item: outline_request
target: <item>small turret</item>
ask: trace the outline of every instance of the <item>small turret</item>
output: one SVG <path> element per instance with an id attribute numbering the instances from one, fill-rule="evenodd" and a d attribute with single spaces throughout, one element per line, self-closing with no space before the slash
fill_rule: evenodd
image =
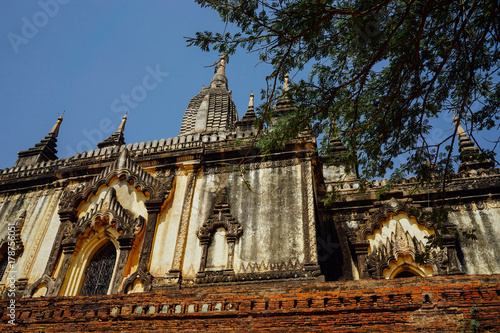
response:
<path id="1" fill-rule="evenodd" d="M 33 147 L 27 150 L 18 152 L 18 158 L 14 166 L 16 167 L 32 165 L 42 162 L 47 161 L 58 160 L 56 147 L 57 145 L 57 137 L 59 132 L 60 126 L 63 120 L 64 111 L 61 116 L 59 116 L 55 124 L 49 132 L 48 135 Z"/>
<path id="2" fill-rule="evenodd" d="M 294 107 L 292 101 L 289 96 L 289 75 L 288 72 L 285 76 L 282 90 L 283 92 L 276 104 L 276 106 L 275 110 L 276 110 L 274 118 L 279 118 L 294 109 Z"/>
<path id="3" fill-rule="evenodd" d="M 242 119 L 237 122 L 237 129 L 241 131 L 246 131 L 251 130 L 255 128 L 256 116 L 254 109 L 254 95 L 255 94 L 251 93 L 247 110 L 245 114 L 242 118 Z"/>
<path id="4" fill-rule="evenodd" d="M 475 146 L 473 141 L 469 138 L 466 132 L 461 125 L 458 118 L 454 116 L 454 121 L 457 127 L 457 134 L 459 142 L 458 141 L 459 146 L 460 160 L 459 171 L 463 171 L 473 169 L 488 169 L 494 167 L 494 162 L 489 159 Z"/>
<path id="5" fill-rule="evenodd" d="M 120 146 L 125 144 L 124 136 L 124 132 L 125 126 L 127 120 L 127 116 L 128 112 L 126 112 L 126 113 L 123 117 L 121 123 L 118 128 L 116 132 L 103 141 L 97 144 L 98 148 L 103 148 L 113 146 Z"/>

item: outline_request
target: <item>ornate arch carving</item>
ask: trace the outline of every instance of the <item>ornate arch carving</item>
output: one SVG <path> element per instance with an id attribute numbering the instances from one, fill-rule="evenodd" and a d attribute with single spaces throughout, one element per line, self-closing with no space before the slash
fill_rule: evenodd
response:
<path id="1" fill-rule="evenodd" d="M 123 270 L 130 251 L 139 233 L 145 232 L 139 259 L 140 266 L 138 269 L 144 271 L 148 261 L 158 215 L 164 202 L 170 193 L 174 178 L 173 174 L 163 174 L 155 178 L 145 171 L 130 158 L 129 152 L 126 147 L 122 146 L 117 159 L 92 180 L 81 184 L 74 189 L 66 188 L 61 197 L 59 205 L 59 214 L 61 222 L 45 272 L 50 277 L 55 271 L 58 258 L 62 256 L 63 263 L 56 279 L 54 293 L 58 294 L 61 289 L 65 273 L 68 267 L 71 256 L 75 251 L 78 240 L 87 232 L 91 232 L 99 223 L 108 223 L 116 228 L 117 234 L 116 239 L 120 247 L 119 264 L 120 276 L 115 276 L 119 281 L 113 280 L 113 293 L 118 291 L 118 283 L 123 277 Z M 116 199 L 116 191 L 111 187 L 105 198 L 92 207 L 83 217 L 78 218 L 78 207 L 92 196 L 97 194 L 100 188 L 109 184 L 116 178 L 125 180 L 148 198 L 144 203 L 148 212 L 148 219 L 147 224 L 143 217 L 132 218 Z"/>
<path id="2" fill-rule="evenodd" d="M 110 187 L 104 197 L 88 210 L 86 214 L 80 218 L 75 222 L 68 222 L 60 226 L 63 230 L 61 239 L 62 251 L 61 267 L 54 284 L 53 293 L 56 294 L 62 292 L 69 295 L 76 295 L 78 287 L 82 279 L 83 274 L 81 269 L 74 269 L 73 265 L 80 265 L 82 260 L 80 250 L 85 250 L 81 253 L 86 253 L 90 250 L 96 249 L 100 246 L 102 241 L 112 241 L 118 249 L 118 256 L 114 273 L 114 277 L 111 283 L 111 291 L 114 293 L 118 291 L 118 288 L 123 275 L 130 251 L 138 234 L 143 231 L 145 224 L 145 219 L 142 215 L 135 218 L 130 216 L 117 199 L 115 189 Z M 105 238 L 99 237 L 98 244 L 92 241 L 87 244 L 83 242 L 83 239 L 92 239 L 93 234 L 100 234 L 104 233 Z M 112 229 L 107 229 L 109 225 Z M 73 254 L 78 253 L 76 257 Z"/>
<path id="3" fill-rule="evenodd" d="M 386 241 L 371 249 L 366 258 L 366 270 L 371 278 L 379 279 L 384 278 L 392 278 L 404 267 L 411 269 L 412 273 L 423 276 L 450 274 L 454 273 L 453 270 L 457 270 L 456 266 L 453 267 L 454 263 L 450 259 L 450 251 L 454 251 L 454 247 L 450 249 L 446 246 L 442 248 L 434 248 L 429 251 L 427 256 L 422 264 L 416 263 L 416 258 L 421 255 L 426 251 L 425 241 L 410 235 L 409 231 L 404 229 L 399 220 L 397 220 L 395 229 Z M 381 226 L 380 230 L 386 227 Z"/>
<path id="4" fill-rule="evenodd" d="M 228 200 L 227 190 L 224 189 L 217 195 L 216 200 L 215 207 L 212 214 L 203 224 L 198 231 L 197 235 L 201 242 L 209 241 L 212 233 L 215 229 L 221 227 L 225 228 L 227 233 L 225 237 L 237 239 L 242 235 L 243 229 L 239 222 L 231 215 Z"/>

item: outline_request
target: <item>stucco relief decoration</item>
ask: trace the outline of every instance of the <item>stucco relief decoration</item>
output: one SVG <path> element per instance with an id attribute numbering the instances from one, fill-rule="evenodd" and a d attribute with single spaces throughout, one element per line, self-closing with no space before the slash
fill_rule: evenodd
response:
<path id="1" fill-rule="evenodd" d="M 90 208 L 83 217 L 78 218 L 78 211 L 80 204 L 87 201 L 90 197 L 97 194 L 104 186 L 108 186 L 115 178 L 125 181 L 146 196 L 147 200 L 144 204 L 152 203 L 160 207 L 170 192 L 173 180 L 173 174 L 156 179 L 131 159 L 128 149 L 122 145 L 115 161 L 108 166 L 98 175 L 91 180 L 77 184 L 69 184 L 63 193 L 59 202 L 59 213 L 61 224 L 45 270 L 44 276 L 49 277 L 54 284 L 47 294 L 57 294 L 61 286 L 65 273 L 61 272 L 55 282 L 51 277 L 61 254 L 60 250 L 69 255 L 73 254 L 79 238 L 97 231 L 99 225 L 110 225 L 120 234 L 117 240 L 124 249 L 129 247 L 131 243 L 141 233 L 145 230 L 146 220 L 141 216 L 134 218 L 121 206 L 116 197 L 116 192 L 112 187 L 108 190 L 104 198 Z M 45 282 L 40 279 L 34 286 Z M 65 257 L 64 262 L 66 266 L 69 259 Z M 63 272 L 69 267 L 63 266 Z M 151 218 L 155 214 L 149 214 Z"/>
<path id="2" fill-rule="evenodd" d="M 446 244 L 441 248 L 431 249 L 423 264 L 417 264 L 416 258 L 425 251 L 428 236 L 433 234 L 432 222 L 418 223 L 409 212 L 413 209 L 420 209 L 410 201 L 402 202 L 393 198 L 383 203 L 378 208 L 371 211 L 371 217 L 367 216 L 358 229 L 352 230 L 348 233 L 350 241 L 354 248 L 360 270 L 365 278 L 372 278 L 376 279 L 396 277 L 400 274 L 424 276 L 447 274 L 453 274 L 459 272 L 454 241 L 451 236 L 445 234 Z"/>
<path id="3" fill-rule="evenodd" d="M 377 243 L 367 257 L 367 269 L 372 278 L 387 278 L 391 277 L 391 273 L 399 266 L 403 266 L 416 275 L 430 275 L 437 270 L 427 267 L 422 267 L 415 262 L 416 255 L 425 252 L 425 244 L 415 237 L 410 235 L 408 231 L 404 230 L 400 222 L 396 220 L 396 230 L 382 242 Z M 426 261 L 427 265 L 434 261 L 436 252 L 433 252 L 430 259 Z"/>
<path id="4" fill-rule="evenodd" d="M 114 188 L 110 188 L 104 198 L 99 201 L 100 202 L 87 212 L 83 218 L 79 219 L 75 227 L 71 226 L 66 229 L 65 238 L 76 238 L 80 235 L 84 234 L 87 228 L 94 229 L 99 225 L 113 225 L 120 234 L 127 235 L 137 235 L 142 231 L 145 221 L 144 217 L 140 216 L 137 218 L 130 217 L 126 211 L 116 199 L 116 192 Z"/>
<path id="5" fill-rule="evenodd" d="M 165 177 L 162 182 L 156 179 L 143 169 L 131 159 L 127 148 L 123 146 L 118 157 L 115 162 L 110 165 L 91 181 L 81 184 L 72 190 L 67 189 L 62 196 L 60 204 L 60 213 L 69 213 L 76 216 L 76 210 L 79 204 L 98 192 L 101 187 L 110 183 L 113 179 L 117 178 L 125 180 L 146 195 L 150 199 L 164 199 L 171 187 L 172 177 Z"/>
<path id="6" fill-rule="evenodd" d="M 408 212 L 411 208 L 416 209 L 410 202 L 403 203 L 393 198 L 373 212 L 372 218 L 368 220 L 362 228 L 351 234 L 351 243 L 356 244 L 367 244 L 366 260 L 358 260 L 364 263 L 362 269 L 366 270 L 368 277 L 377 279 L 386 278 L 392 278 L 403 273 L 410 275 L 425 276 L 448 274 L 458 272 L 454 242 L 449 236 L 445 236 L 446 244 L 441 248 L 431 249 L 423 264 L 417 264 L 416 258 L 426 250 L 427 237 L 435 232 L 430 224 L 419 224 Z"/>
<path id="7" fill-rule="evenodd" d="M 216 197 L 215 206 L 212 214 L 203 224 L 198 231 L 197 235 L 200 241 L 202 252 L 199 271 L 197 275 L 197 282 L 210 282 L 231 281 L 235 280 L 233 267 L 234 251 L 235 242 L 242 236 L 243 229 L 239 222 L 231 215 L 229 206 L 227 190 L 223 189 Z M 214 237 L 214 233 L 219 228 L 225 229 L 225 235 L 227 242 L 227 262 L 223 270 L 213 271 L 206 271 L 207 265 L 208 251 Z"/>

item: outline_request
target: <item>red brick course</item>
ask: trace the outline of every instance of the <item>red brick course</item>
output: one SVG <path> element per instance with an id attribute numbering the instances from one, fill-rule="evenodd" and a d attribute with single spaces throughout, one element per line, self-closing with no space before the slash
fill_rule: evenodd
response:
<path id="1" fill-rule="evenodd" d="M 51 332 L 131 332 L 199 331 L 210 332 L 314 331 L 337 332 L 470 332 L 470 325 L 478 322 L 481 332 L 500 332 L 500 275 L 483 275 L 401 279 L 393 280 L 369 280 L 327 283 L 304 281 L 288 281 L 261 283 L 231 284 L 174 287 L 159 291 L 127 295 L 114 295 L 86 297 L 53 297 L 16 300 L 16 326 L 8 324 L 7 300 L 0 301 L 2 315 L 1 330 L 5 332 L 32 331 Z"/>

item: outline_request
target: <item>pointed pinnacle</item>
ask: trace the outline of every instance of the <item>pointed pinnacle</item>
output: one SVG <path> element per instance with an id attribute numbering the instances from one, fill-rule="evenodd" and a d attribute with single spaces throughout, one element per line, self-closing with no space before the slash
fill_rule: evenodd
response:
<path id="1" fill-rule="evenodd" d="M 57 137 L 58 135 L 59 129 L 61 124 L 63 120 L 63 116 L 65 112 L 65 110 L 62 115 L 58 117 L 58 118 L 55 124 L 52 128 L 49 133 L 49 136 Z"/>
<path id="2" fill-rule="evenodd" d="M 285 93 L 289 91 L 289 74 L 287 74 L 289 73 L 285 74 L 285 77 L 283 87 L 283 92 Z"/>
<path id="3" fill-rule="evenodd" d="M 118 128 L 117 132 L 122 133 L 124 132 L 125 126 L 127 119 L 128 110 L 123 117 L 121 123 Z"/>

